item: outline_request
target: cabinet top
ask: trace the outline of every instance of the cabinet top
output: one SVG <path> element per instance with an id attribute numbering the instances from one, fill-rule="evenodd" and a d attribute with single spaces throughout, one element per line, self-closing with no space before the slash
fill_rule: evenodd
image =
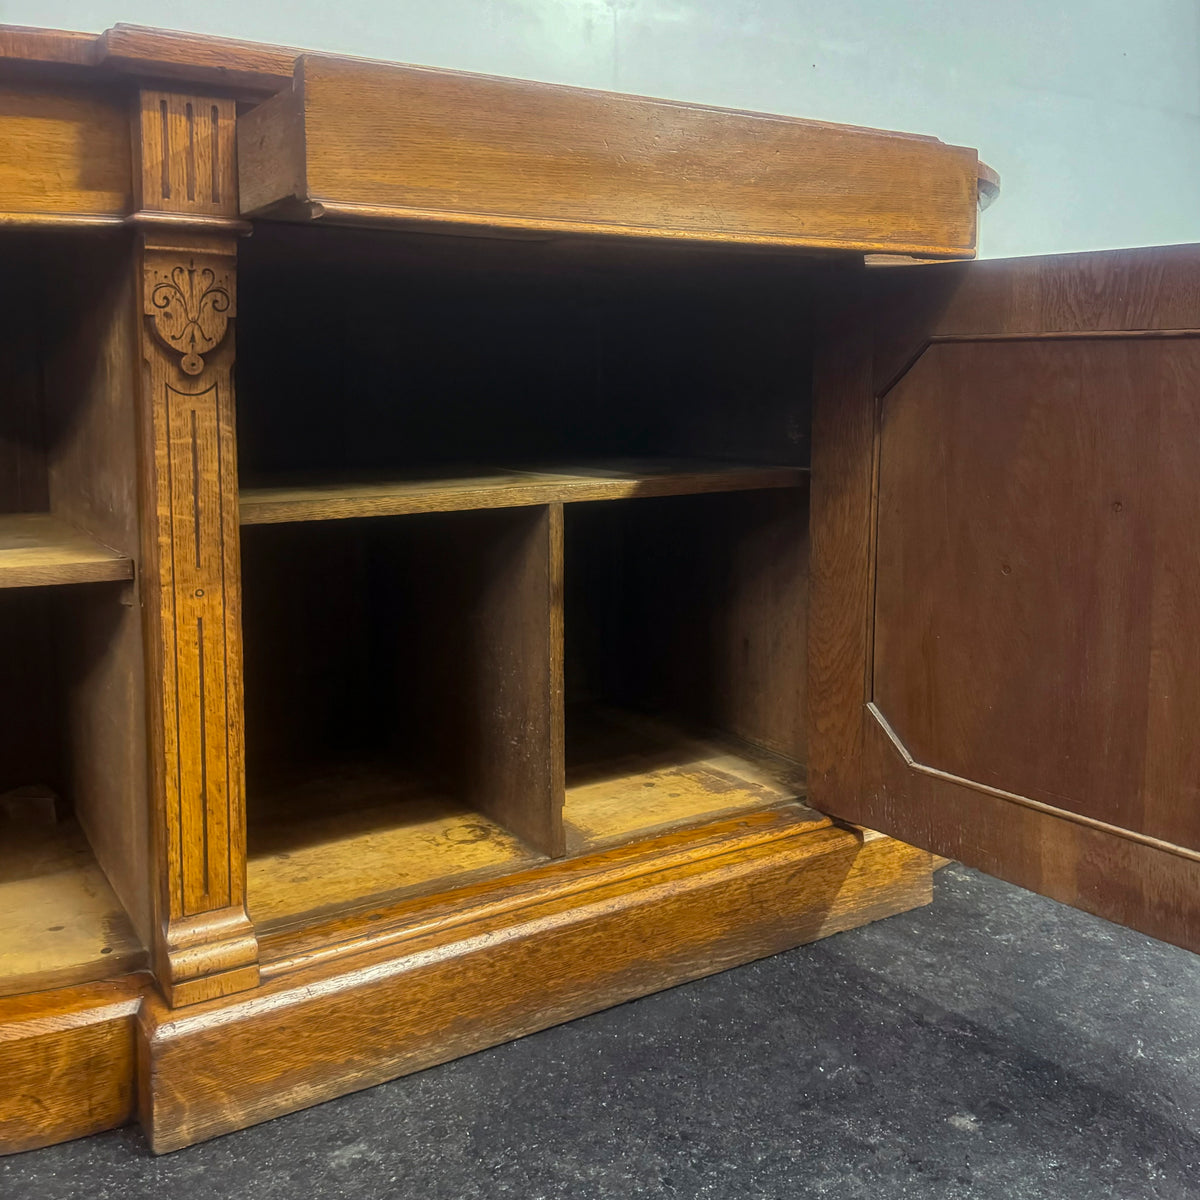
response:
<path id="1" fill-rule="evenodd" d="M 628 237 L 945 258 L 974 256 L 978 208 L 995 196 L 999 181 L 972 149 L 945 144 L 937 138 L 423 67 L 404 66 L 130 25 L 116 25 L 101 35 L 0 25 L 0 224 L 114 222 L 135 217 L 134 189 L 125 183 L 138 148 L 127 146 L 129 84 L 237 100 L 238 178 L 241 216 L 424 229 L 467 225 L 522 233 Z M 55 119 L 30 130 L 31 99 Z M 87 145 L 87 163 L 68 161 L 76 145 Z"/>

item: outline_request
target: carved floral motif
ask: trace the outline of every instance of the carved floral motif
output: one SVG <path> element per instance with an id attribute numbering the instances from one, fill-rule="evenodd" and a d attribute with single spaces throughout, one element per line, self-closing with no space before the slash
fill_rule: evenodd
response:
<path id="1" fill-rule="evenodd" d="M 213 269 L 190 260 L 186 265 L 176 265 L 169 270 L 156 272 L 148 297 L 148 311 L 157 334 L 164 344 L 182 355 L 181 368 L 189 375 L 198 375 L 204 368 L 203 356 L 217 347 L 226 334 L 232 303 L 229 274 L 224 274 L 219 278 Z"/>

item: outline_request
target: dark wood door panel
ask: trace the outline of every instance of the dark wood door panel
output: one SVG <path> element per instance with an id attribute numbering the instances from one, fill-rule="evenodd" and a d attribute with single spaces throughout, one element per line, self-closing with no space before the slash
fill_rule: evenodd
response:
<path id="1" fill-rule="evenodd" d="M 810 679 L 813 801 L 817 806 L 1177 943 L 1200 947 L 1200 511 L 1200 249 L 1184 247 L 893 271 L 863 278 L 856 303 L 831 334 L 818 375 L 814 432 Z"/>
<path id="2" fill-rule="evenodd" d="M 908 752 L 922 764 L 1167 841 L 1200 848 L 1200 683 L 1200 616 L 1200 339 L 1134 339 L 934 343 L 881 401 L 872 699 Z"/>

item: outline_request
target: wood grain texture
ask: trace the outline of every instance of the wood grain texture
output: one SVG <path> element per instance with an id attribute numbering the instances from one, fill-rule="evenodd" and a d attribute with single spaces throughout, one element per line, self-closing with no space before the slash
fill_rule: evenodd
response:
<path id="1" fill-rule="evenodd" d="M 553 665 L 555 513 L 544 507 L 411 516 L 403 519 L 257 527 L 245 532 L 243 564 L 251 911 L 264 920 L 296 915 L 309 909 L 368 902 L 380 894 L 448 884 L 465 874 L 561 852 L 562 767 L 554 727 L 562 718 Z M 362 891 L 354 892 L 355 853 Z M 312 863 L 311 881 L 298 863 Z"/>
<path id="2" fill-rule="evenodd" d="M 562 854 L 562 780 L 553 773 L 552 743 L 555 699 L 551 658 L 552 564 L 556 526 L 548 506 L 430 516 L 393 523 L 381 532 L 376 567 L 392 630 L 371 654 L 392 655 L 392 675 L 386 686 L 397 693 L 398 717 L 405 729 L 392 731 L 392 744 L 409 743 L 411 753 L 450 793 L 546 855 Z"/>
<path id="3" fill-rule="evenodd" d="M 1200 338 L 1185 331 L 1200 327 L 1199 250 L 1191 247 L 990 263 L 971 273 L 937 267 L 875 275 L 874 350 L 859 351 L 858 368 L 819 400 L 860 430 L 853 456 L 814 465 L 814 496 L 835 472 L 853 470 L 846 504 L 817 547 L 816 572 L 857 633 L 840 670 L 846 745 L 859 738 L 860 787 L 850 779 L 812 786 L 817 805 L 1183 946 L 1200 948 L 1200 847 L 1192 729 L 1200 715 L 1200 692 L 1192 684 L 1200 658 L 1192 579 L 1200 574 L 1188 516 L 1198 504 L 1195 463 Z M 865 560 L 863 514 L 875 511 Z"/>
<path id="4" fill-rule="evenodd" d="M 560 692 L 554 668 L 554 564 L 561 552 L 562 510 L 542 506 L 521 514 L 479 551 L 486 574 L 482 598 L 464 597 L 466 605 L 474 604 L 471 634 L 474 661 L 469 674 L 475 694 L 469 718 L 456 724 L 455 739 L 466 734 L 460 748 L 476 760 L 466 792 L 469 802 L 538 851 L 553 857 L 565 852 L 562 819 L 563 783 L 553 746 Z"/>
<path id="5" fill-rule="evenodd" d="M 811 543 L 807 679 L 809 748 L 808 761 L 810 799 L 816 808 L 832 812 L 859 795 L 862 745 L 862 709 L 869 648 L 869 606 L 873 575 L 872 497 L 874 462 L 874 411 L 862 398 L 871 394 L 872 346 L 871 314 L 848 285 L 833 294 L 814 364 L 810 539 Z"/>
<path id="6" fill-rule="evenodd" d="M 140 92 L 140 209 L 157 214 L 185 214 L 190 218 L 238 216 L 237 173 L 235 151 L 236 104 L 231 98 L 194 93 L 180 93 L 143 88 Z"/>
<path id="7" fill-rule="evenodd" d="M 1200 385 L 1200 337 L 1196 339 L 953 343 L 932 345 L 884 400 L 881 432 L 873 670 L 875 703 L 916 761 L 1169 842 L 1200 848 L 1200 805 L 1193 803 L 1193 780 L 1200 779 L 1200 749 L 1189 733 L 1200 716 L 1200 694 L 1191 697 L 1187 679 L 1200 671 L 1200 594 L 1200 565 L 1181 514 L 1200 508 L 1200 487 L 1180 448 L 1200 443 L 1200 408 L 1190 398 Z"/>
<path id="8" fill-rule="evenodd" d="M 270 794 L 252 796 L 253 816 L 249 831 L 246 901 L 258 935 L 311 925 L 329 913 L 384 906 L 401 896 L 447 890 L 475 877 L 494 877 L 537 861 L 541 857 L 500 825 L 450 795 L 439 794 L 425 777 L 387 765 L 360 763 L 329 771 L 305 771 L 303 780 Z"/>
<path id="9" fill-rule="evenodd" d="M 297 60 L 294 93 L 282 93 L 238 123 L 243 211 L 251 214 L 301 208 L 326 220 L 441 224 L 862 250 L 888 249 L 946 257 L 971 257 L 975 242 L 977 162 L 975 152 L 925 139 L 784 118 L 444 71 L 307 55 Z"/>
<path id="10" fill-rule="evenodd" d="M 306 487 L 259 487 L 244 489 L 240 495 L 240 518 L 243 525 L 520 506 L 801 486 L 807 475 L 800 468 L 679 461 L 666 462 L 650 460 L 523 470 L 494 470 L 470 474 L 342 484 L 319 483 Z"/>
<path id="11" fill-rule="evenodd" d="M 41 374 L 45 394 L 49 507 L 53 513 L 134 563 L 140 556 L 138 413 L 132 397 L 140 366 L 138 350 L 137 263 L 128 231 L 42 238 L 43 320 L 55 332 L 46 338 Z M 58 650 L 66 681 L 63 746 L 68 778 L 64 790 L 101 866 L 146 945 L 153 940 L 153 883 L 147 775 L 145 680 L 140 579 L 117 588 L 97 589 L 76 600 L 60 627 Z"/>
<path id="12" fill-rule="evenodd" d="M 568 848 L 575 852 L 591 847 L 648 836 L 672 827 L 702 824 L 739 810 L 758 809 L 793 802 L 805 794 L 803 770 L 794 762 L 767 754 L 736 738 L 707 733 L 690 735 L 672 723 L 617 710 L 575 710 L 567 714 L 570 770 L 564 808 Z"/>
<path id="13" fill-rule="evenodd" d="M 369 907 L 332 913 L 301 925 L 267 933 L 261 938 L 264 981 L 340 957 L 399 945 L 416 932 L 447 931 L 487 917 L 516 913 L 549 888 L 558 896 L 587 893 L 602 883 L 625 881 L 721 852 L 733 852 L 775 841 L 782 832 L 830 828 L 832 819 L 798 804 L 748 811 L 696 827 L 670 830 L 645 839 L 617 843 L 579 856 L 541 860 L 505 874 L 504 878 L 467 881 L 434 894 L 401 897 Z"/>
<path id="14" fill-rule="evenodd" d="M 0 62 L 40 64 L 47 66 L 90 66 L 94 61 L 99 36 L 91 33 L 12 25 L 0 25 Z"/>
<path id="15" fill-rule="evenodd" d="M 93 55 L 98 65 L 130 74 L 159 79 L 170 79 L 234 89 L 240 94 L 271 93 L 290 82 L 298 51 L 274 45 L 201 35 L 123 23 L 118 23 L 99 36 Z"/>
<path id="16" fill-rule="evenodd" d="M 147 656 L 156 838 L 161 877 L 158 897 L 162 938 L 155 948 L 155 974 L 170 996 L 182 1003 L 256 983 L 257 949 L 245 908 L 245 843 L 240 590 L 233 397 L 233 343 L 228 326 L 236 311 L 231 243 L 146 234 L 142 237 L 143 387 L 141 398 L 145 453 L 143 477 L 153 507 L 143 521 Z"/>
<path id="17" fill-rule="evenodd" d="M 104 224 L 120 221 L 131 208 L 131 155 L 128 113 L 118 92 L 102 88 L 36 81 L 0 82 L 0 224 L 52 224 L 65 221 Z"/>
<path id="18" fill-rule="evenodd" d="M 25 794 L 0 795 L 0 997 L 98 980 L 142 968 L 147 955 L 120 903 L 104 875 L 75 820 L 57 820 L 53 796 L 43 789 L 27 789 Z"/>
<path id="19" fill-rule="evenodd" d="M 133 1117 L 135 1096 L 135 1023 L 143 992 L 151 985 L 149 975 L 134 975 L 78 987 L 0 999 L 0 1119 L 0 1155 L 30 1150 L 117 1127 Z"/>
<path id="20" fill-rule="evenodd" d="M 166 1151 L 494 1044 L 672 984 L 691 979 L 929 901 L 929 855 L 839 829 L 812 829 L 803 821 L 753 846 L 689 860 L 654 872 L 555 895 L 552 886 L 530 897 L 518 912 L 478 916 L 439 932 L 415 933 L 401 945 L 320 963 L 277 977 L 255 993 L 173 1013 L 150 1000 L 141 1019 L 141 1111 L 154 1150 Z"/>
<path id="21" fill-rule="evenodd" d="M 131 559 L 104 545 L 63 521 L 46 513 L 0 514 L 0 587 L 43 586 L 130 579 L 134 570 Z"/>
<path id="22" fill-rule="evenodd" d="M 808 491 L 796 488 L 712 495 L 644 499 L 618 504 L 566 505 L 566 683 L 569 702 L 623 708 L 679 723 L 682 729 L 722 731 L 801 763 L 805 757 L 805 693 Z"/>

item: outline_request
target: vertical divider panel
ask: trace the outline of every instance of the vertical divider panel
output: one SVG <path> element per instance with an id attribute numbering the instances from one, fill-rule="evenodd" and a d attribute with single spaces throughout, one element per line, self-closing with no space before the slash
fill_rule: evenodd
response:
<path id="1" fill-rule="evenodd" d="M 142 588 L 145 605 L 152 800 L 158 882 L 154 964 L 160 985 L 174 1006 L 209 999 L 258 984 L 258 947 L 245 906 L 245 824 L 238 486 L 233 386 L 236 265 L 237 202 L 234 159 L 235 104 L 226 98 L 141 91 L 136 181 L 140 186 L 140 266 L 143 370 L 141 396 L 143 516 Z"/>
<path id="2" fill-rule="evenodd" d="M 566 729 L 565 646 L 565 529 L 564 508 L 562 502 L 554 502 L 547 508 L 547 530 L 549 541 L 550 667 L 550 764 L 558 838 L 556 854 L 565 854 Z"/>
<path id="3" fill-rule="evenodd" d="M 476 731 L 475 743 L 462 749 L 476 758 L 469 801 L 543 854 L 560 857 L 565 851 L 562 812 L 565 782 L 563 756 L 561 597 L 562 505 L 504 510 L 495 534 L 487 529 L 480 545 L 482 581 L 474 623 L 475 717 L 468 725 Z"/>

